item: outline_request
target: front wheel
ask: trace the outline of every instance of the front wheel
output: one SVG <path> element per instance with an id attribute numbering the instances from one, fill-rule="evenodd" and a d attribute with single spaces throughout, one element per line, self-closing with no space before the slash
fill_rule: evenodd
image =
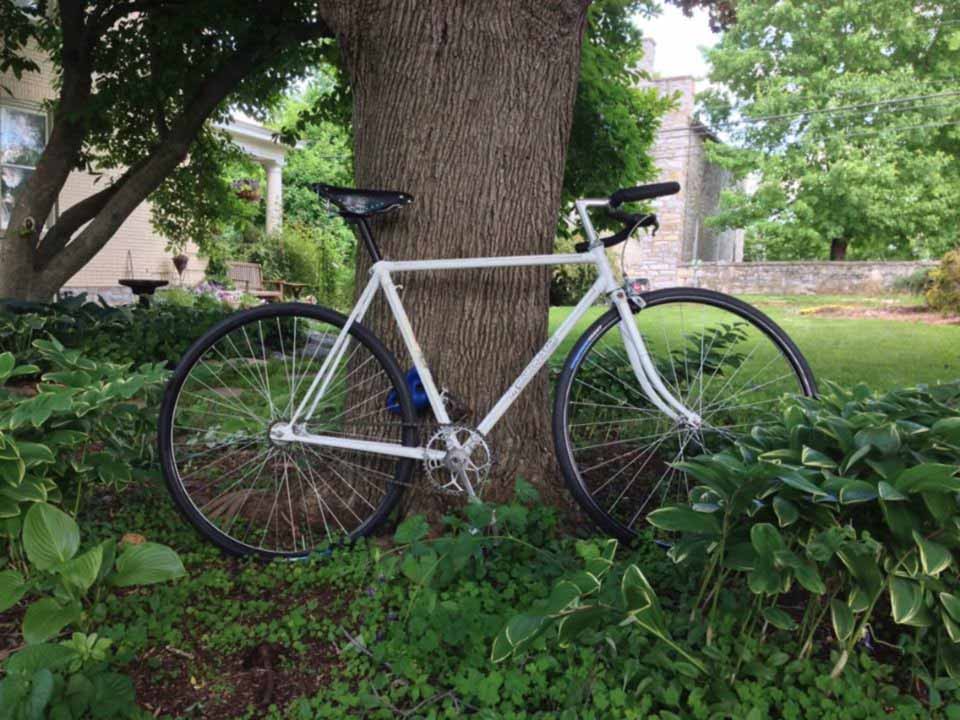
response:
<path id="1" fill-rule="evenodd" d="M 674 466 L 688 457 L 725 449 L 741 434 L 773 417 L 784 394 L 816 395 L 816 383 L 806 360 L 784 331 L 764 314 L 737 299 L 718 293 L 701 289 L 673 288 L 643 294 L 641 303 L 632 304 L 634 321 L 663 383 L 682 404 L 702 417 L 702 426 L 696 429 L 672 419 L 651 403 L 642 390 L 627 355 L 618 312 L 615 308 L 600 317 L 579 339 L 565 362 L 556 390 L 553 423 L 554 442 L 563 477 L 577 501 L 604 531 L 624 541 L 631 541 L 645 525 L 645 515 L 666 503 L 686 501 L 690 489 L 685 474 Z"/>

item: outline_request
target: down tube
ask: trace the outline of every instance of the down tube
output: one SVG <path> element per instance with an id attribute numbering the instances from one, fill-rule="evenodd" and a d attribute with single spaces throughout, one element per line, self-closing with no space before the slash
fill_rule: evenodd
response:
<path id="1" fill-rule="evenodd" d="M 477 430 L 483 435 L 487 435 L 493 428 L 537 373 L 546 363 L 576 324 L 605 290 L 605 283 L 602 277 L 598 279 L 566 319 L 531 361 L 478 426 Z"/>

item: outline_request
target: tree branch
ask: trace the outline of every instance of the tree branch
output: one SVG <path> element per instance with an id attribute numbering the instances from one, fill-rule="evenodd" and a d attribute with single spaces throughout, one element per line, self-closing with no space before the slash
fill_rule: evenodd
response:
<path id="1" fill-rule="evenodd" d="M 131 168 L 117 186 L 97 194 L 95 203 L 86 204 L 84 211 L 88 214 L 98 203 L 102 203 L 87 227 L 72 241 L 60 236 L 54 238 L 45 257 L 45 268 L 50 277 L 44 283 L 53 286 L 62 285 L 99 252 L 129 216 L 187 156 L 190 146 L 203 126 L 228 95 L 234 91 L 246 77 L 279 51 L 296 44 L 329 36 L 329 28 L 324 21 L 277 26 L 274 34 L 253 38 L 245 50 L 240 50 L 225 60 L 221 66 L 202 83 L 182 113 L 171 122 L 168 136 L 135 168 Z M 77 221 L 83 215 L 79 212 L 70 217 L 71 224 L 78 226 Z"/>
<path id="2" fill-rule="evenodd" d="M 59 218 L 43 237 L 36 252 L 34 265 L 36 270 L 43 270 L 49 263 L 69 242 L 78 229 L 95 218 L 132 175 L 129 170 L 109 186 L 73 205 L 61 214 Z"/>

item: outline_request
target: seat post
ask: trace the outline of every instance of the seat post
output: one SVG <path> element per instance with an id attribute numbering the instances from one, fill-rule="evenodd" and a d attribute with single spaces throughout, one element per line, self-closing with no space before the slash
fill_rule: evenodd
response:
<path id="1" fill-rule="evenodd" d="M 355 215 L 350 218 L 359 228 L 359 232 L 364 245 L 371 257 L 373 262 L 376 263 L 382 260 L 380 252 L 374 240 L 368 224 L 366 218 L 358 215 Z"/>

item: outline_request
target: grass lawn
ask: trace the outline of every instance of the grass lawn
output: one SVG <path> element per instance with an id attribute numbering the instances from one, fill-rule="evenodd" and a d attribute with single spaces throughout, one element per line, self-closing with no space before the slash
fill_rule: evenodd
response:
<path id="1" fill-rule="evenodd" d="M 807 358 L 819 381 L 830 380 L 847 386 L 862 382 L 877 390 L 927 383 L 951 381 L 960 377 L 960 325 L 936 325 L 908 320 L 893 320 L 866 318 L 842 318 L 811 314 L 810 309 L 825 306 L 881 307 L 887 305 L 915 305 L 916 299 L 903 296 L 888 299 L 841 296 L 743 296 L 743 300 L 756 306 L 775 320 L 793 338 Z M 599 307 L 592 310 L 568 338 L 554 359 L 560 364 L 579 334 L 605 310 Z M 564 307 L 551 310 L 551 328 L 556 328 L 572 309 Z"/>

